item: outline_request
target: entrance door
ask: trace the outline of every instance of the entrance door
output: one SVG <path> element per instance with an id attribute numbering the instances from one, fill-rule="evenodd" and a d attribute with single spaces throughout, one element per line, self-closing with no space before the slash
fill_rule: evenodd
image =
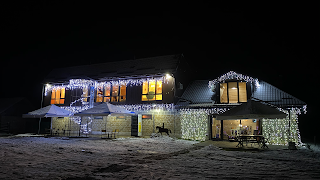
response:
<path id="1" fill-rule="evenodd" d="M 138 136 L 138 116 L 132 116 L 131 127 L 131 136 Z"/>
<path id="2" fill-rule="evenodd" d="M 221 122 L 220 120 L 216 120 L 216 118 L 212 117 L 211 120 L 211 139 L 214 140 L 220 140 L 221 138 Z"/>

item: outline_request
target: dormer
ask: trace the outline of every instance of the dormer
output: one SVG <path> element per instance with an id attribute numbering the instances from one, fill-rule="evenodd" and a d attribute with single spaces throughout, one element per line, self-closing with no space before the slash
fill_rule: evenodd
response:
<path id="1" fill-rule="evenodd" d="M 231 71 L 221 76 L 220 77 L 209 82 L 209 86 L 214 93 L 214 95 L 213 99 L 215 100 L 215 104 L 229 104 L 242 103 L 247 102 L 247 101 L 251 96 L 252 92 L 259 84 L 258 80 L 251 77 L 236 73 L 236 72 Z"/>

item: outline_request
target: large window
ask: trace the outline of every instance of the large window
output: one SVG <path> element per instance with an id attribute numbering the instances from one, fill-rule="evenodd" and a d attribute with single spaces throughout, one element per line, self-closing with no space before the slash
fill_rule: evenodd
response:
<path id="1" fill-rule="evenodd" d="M 52 89 L 51 100 L 51 104 L 64 104 L 65 102 L 65 89 L 63 86 L 62 88 Z"/>
<path id="2" fill-rule="evenodd" d="M 97 90 L 96 102 L 122 102 L 126 100 L 126 86 L 124 85 L 111 85 L 113 86 L 98 87 Z"/>
<path id="3" fill-rule="evenodd" d="M 149 101 L 162 100 L 162 81 L 158 80 L 159 81 L 153 80 L 149 80 L 151 81 L 147 81 L 143 82 L 142 91 L 142 101 Z"/>
<path id="4" fill-rule="evenodd" d="M 247 102 L 247 97 L 246 82 L 230 82 L 226 83 L 221 83 L 220 86 L 220 102 L 223 103 L 234 103 L 243 102 Z"/>

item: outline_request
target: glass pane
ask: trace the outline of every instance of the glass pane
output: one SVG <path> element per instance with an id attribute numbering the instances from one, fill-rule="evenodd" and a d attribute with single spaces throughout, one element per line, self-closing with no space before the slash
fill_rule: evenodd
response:
<path id="1" fill-rule="evenodd" d="M 60 102 L 60 98 L 56 98 L 55 100 L 55 104 L 59 104 Z"/>
<path id="2" fill-rule="evenodd" d="M 146 95 L 147 99 L 150 101 L 155 100 L 155 94 L 150 94 Z"/>
<path id="3" fill-rule="evenodd" d="M 154 81 L 149 81 L 149 90 L 148 94 L 155 94 L 155 81 L 153 80 Z"/>
<path id="4" fill-rule="evenodd" d="M 65 100 L 64 99 L 60 99 L 60 103 L 58 104 L 64 104 Z"/>
<path id="5" fill-rule="evenodd" d="M 118 96 L 119 86 L 118 85 L 114 85 L 112 88 L 112 96 Z"/>
<path id="6" fill-rule="evenodd" d="M 125 85 L 121 85 L 120 90 L 120 96 L 125 96 L 126 94 L 126 86 Z"/>
<path id="7" fill-rule="evenodd" d="M 239 101 L 242 102 L 247 102 L 247 95 L 246 86 L 246 82 L 240 82 L 238 83 L 239 87 Z"/>
<path id="8" fill-rule="evenodd" d="M 65 98 L 65 88 L 61 88 L 61 96 L 59 97 L 64 98 Z"/>
<path id="9" fill-rule="evenodd" d="M 229 101 L 229 103 L 238 103 L 238 93 L 237 82 L 229 82 L 228 85 Z"/>
<path id="10" fill-rule="evenodd" d="M 122 102 L 126 100 L 126 96 L 120 96 L 120 102 Z"/>
<path id="11" fill-rule="evenodd" d="M 157 94 L 156 96 L 156 100 L 162 100 L 162 94 Z"/>
<path id="12" fill-rule="evenodd" d="M 55 98 L 56 96 L 55 100 L 56 98 L 55 104 L 60 104 L 60 89 L 56 89 L 56 92 L 55 95 L 56 93 Z"/>
<path id="13" fill-rule="evenodd" d="M 51 99 L 55 99 L 56 95 L 56 90 L 54 89 L 52 89 Z"/>
<path id="14" fill-rule="evenodd" d="M 142 94 L 148 94 L 148 81 L 144 81 L 146 82 L 143 82 L 142 90 Z"/>
<path id="15" fill-rule="evenodd" d="M 162 81 L 157 81 L 157 86 L 156 93 L 158 94 L 162 94 Z"/>
<path id="16" fill-rule="evenodd" d="M 55 104 L 55 99 L 51 99 L 51 104 Z"/>
<path id="17" fill-rule="evenodd" d="M 147 95 L 142 95 L 142 101 L 148 101 Z"/>
<path id="18" fill-rule="evenodd" d="M 102 102 L 103 98 L 103 88 L 104 87 L 101 86 L 97 87 L 97 93 L 96 102 Z"/>
<path id="19" fill-rule="evenodd" d="M 110 97 L 104 97 L 104 102 L 110 102 Z"/>
<path id="20" fill-rule="evenodd" d="M 102 95 L 98 95 L 96 99 L 96 102 L 102 102 L 103 98 L 103 96 Z"/>
<path id="21" fill-rule="evenodd" d="M 114 96 L 112 97 L 111 98 L 111 102 L 118 102 L 118 96 Z"/>
<path id="22" fill-rule="evenodd" d="M 227 90 L 227 83 L 221 83 L 220 86 L 220 102 L 223 103 L 228 103 Z"/>
<path id="23" fill-rule="evenodd" d="M 83 101 L 86 102 L 87 102 L 87 98 L 85 97 L 88 97 L 88 89 L 89 88 L 85 87 L 83 89 L 83 97 L 84 97 Z"/>
<path id="24" fill-rule="evenodd" d="M 103 96 L 110 96 L 110 89 L 111 87 L 110 86 L 106 86 L 105 89 L 105 95 Z"/>

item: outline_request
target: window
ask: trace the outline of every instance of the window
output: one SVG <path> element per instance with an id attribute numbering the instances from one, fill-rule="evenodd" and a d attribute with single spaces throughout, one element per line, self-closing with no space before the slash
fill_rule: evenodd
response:
<path id="1" fill-rule="evenodd" d="M 142 101 L 147 101 L 162 100 L 162 81 L 158 81 L 152 80 L 151 81 L 147 81 L 143 82 L 142 91 Z"/>
<path id="2" fill-rule="evenodd" d="M 227 83 L 221 83 L 220 86 L 220 102 L 223 103 L 234 103 L 243 102 L 247 102 L 247 95 L 246 86 L 246 82 L 229 82 Z"/>
<path id="3" fill-rule="evenodd" d="M 97 89 L 96 102 L 102 102 L 103 98 L 103 86 L 98 86 Z"/>
<path id="4" fill-rule="evenodd" d="M 83 92 L 82 97 L 84 102 L 88 102 L 88 87 L 84 87 L 83 90 L 83 91 L 82 94 Z"/>
<path id="5" fill-rule="evenodd" d="M 65 88 L 63 87 L 61 88 L 54 89 L 52 90 L 51 99 L 51 104 L 64 104 L 65 100 Z"/>
<path id="6" fill-rule="evenodd" d="M 99 87 L 97 89 L 97 95 L 96 102 L 122 102 L 126 100 L 126 86 L 124 85 L 113 85 L 111 86 Z"/>

